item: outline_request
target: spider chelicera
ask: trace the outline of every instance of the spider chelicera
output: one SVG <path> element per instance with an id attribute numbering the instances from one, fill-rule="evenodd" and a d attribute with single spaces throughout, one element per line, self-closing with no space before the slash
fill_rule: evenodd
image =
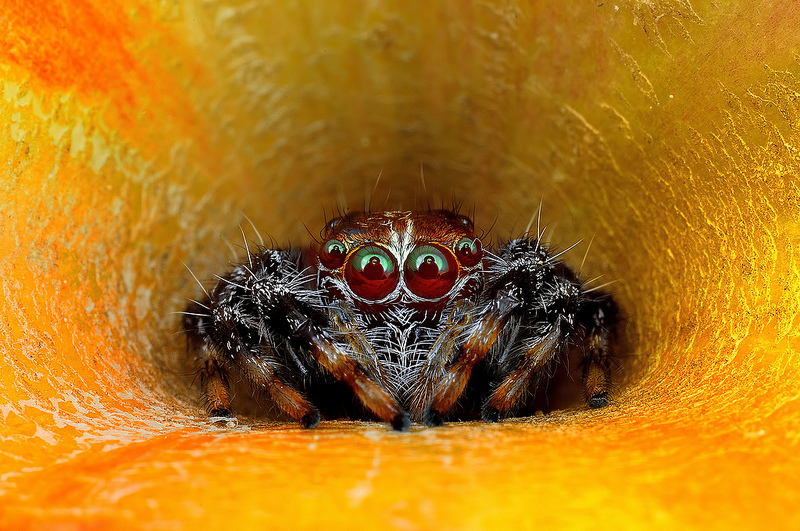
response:
<path id="1" fill-rule="evenodd" d="M 211 416 L 231 416 L 230 376 L 245 377 L 257 390 L 264 391 L 281 410 L 311 429 L 323 418 L 347 415 L 381 419 L 402 432 L 415 420 L 435 427 L 449 420 L 478 417 L 493 423 L 513 413 L 545 379 L 550 361 L 565 359 L 572 343 L 582 348 L 582 381 L 589 407 L 607 406 L 611 382 L 610 355 L 618 311 L 612 297 L 603 291 L 586 289 L 576 274 L 532 236 L 515 239 L 491 252 L 482 248 L 470 218 L 447 210 L 424 212 L 375 212 L 350 214 L 327 223 L 318 249 L 282 250 L 260 247 L 222 278 L 203 300 L 190 302 L 182 318 L 190 350 L 197 359 L 200 378 Z"/>

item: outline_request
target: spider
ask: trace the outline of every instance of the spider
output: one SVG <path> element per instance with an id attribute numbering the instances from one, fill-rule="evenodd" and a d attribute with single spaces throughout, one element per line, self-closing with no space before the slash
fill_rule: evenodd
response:
<path id="1" fill-rule="evenodd" d="M 547 378 L 546 367 L 554 360 L 565 360 L 571 344 L 582 346 L 582 380 L 587 404 L 592 408 L 606 407 L 611 383 L 611 350 L 618 311 L 611 296 L 597 289 L 586 289 L 579 276 L 540 243 L 540 234 L 513 239 L 490 253 L 476 236 L 472 220 L 448 209 L 425 212 L 364 212 L 348 214 L 327 223 L 320 246 L 301 250 L 247 249 L 247 259 L 222 277 L 202 301 L 191 301 L 182 317 L 190 351 L 196 356 L 203 391 L 211 416 L 231 416 L 231 374 L 242 376 L 258 390 L 266 392 L 280 409 L 310 429 L 323 418 L 352 415 L 387 421 L 395 430 L 406 431 L 413 421 L 436 427 L 450 420 L 478 417 L 491 423 L 513 414 Z"/>

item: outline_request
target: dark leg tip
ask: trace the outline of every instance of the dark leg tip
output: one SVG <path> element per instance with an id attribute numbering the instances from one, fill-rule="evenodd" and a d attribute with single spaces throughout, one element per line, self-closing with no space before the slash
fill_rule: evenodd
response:
<path id="1" fill-rule="evenodd" d="M 228 418 L 232 418 L 232 414 L 228 409 L 224 408 L 216 408 L 209 410 L 209 417 Z"/>
<path id="2" fill-rule="evenodd" d="M 607 406 L 609 404 L 608 393 L 606 392 L 602 392 L 592 397 L 588 400 L 588 404 L 591 408 L 595 409 Z"/>
<path id="3" fill-rule="evenodd" d="M 482 419 L 486 422 L 495 423 L 499 422 L 500 418 L 500 411 L 495 408 L 491 407 L 486 407 L 482 409 L 481 415 Z"/>
<path id="4" fill-rule="evenodd" d="M 409 416 L 406 412 L 402 412 L 401 414 L 397 415 L 391 424 L 393 429 L 399 432 L 405 432 L 410 428 L 411 424 L 411 420 Z"/>
<path id="5" fill-rule="evenodd" d="M 435 411 L 430 408 L 427 408 L 424 413 L 423 416 L 424 423 L 429 427 L 436 427 L 444 425 L 444 419 L 443 415 Z"/>
<path id="6" fill-rule="evenodd" d="M 319 424 L 321 420 L 321 416 L 319 412 L 315 410 L 303 416 L 300 421 L 302 426 L 307 429 L 315 428 Z"/>

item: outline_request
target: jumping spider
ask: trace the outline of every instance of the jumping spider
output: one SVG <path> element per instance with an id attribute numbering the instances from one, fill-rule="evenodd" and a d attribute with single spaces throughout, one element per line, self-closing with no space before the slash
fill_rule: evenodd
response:
<path id="1" fill-rule="evenodd" d="M 611 382 L 610 345 L 617 318 L 616 305 L 608 293 L 586 289 L 573 271 L 530 236 L 512 240 L 492 253 L 483 248 L 468 217 L 444 210 L 424 213 L 392 212 L 351 213 L 327 223 L 319 249 L 281 250 L 260 247 L 219 281 L 203 300 L 190 302 L 182 320 L 190 350 L 198 358 L 198 370 L 211 415 L 230 416 L 230 374 L 241 374 L 257 389 L 266 391 L 281 409 L 310 429 L 318 424 L 322 416 L 354 415 L 380 419 L 403 432 L 413 420 L 439 427 L 445 420 L 478 416 L 492 423 L 513 412 L 546 377 L 545 367 L 553 360 L 566 358 L 570 343 L 582 346 L 582 379 L 589 407 L 605 407 Z"/>

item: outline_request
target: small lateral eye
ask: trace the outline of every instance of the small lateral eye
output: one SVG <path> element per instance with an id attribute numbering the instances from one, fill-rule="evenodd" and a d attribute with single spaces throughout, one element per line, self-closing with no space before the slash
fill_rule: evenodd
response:
<path id="1" fill-rule="evenodd" d="M 336 269 L 342 266 L 345 260 L 347 253 L 347 246 L 342 242 L 336 239 L 332 239 L 327 241 L 323 244 L 319 254 L 320 263 L 329 269 Z"/>
<path id="2" fill-rule="evenodd" d="M 480 240 L 476 238 L 471 238 L 465 237 L 458 241 L 455 247 L 456 254 L 463 267 L 470 267 L 474 266 L 480 262 L 482 258 L 482 248 Z"/>
<path id="3" fill-rule="evenodd" d="M 382 299 L 391 293 L 397 285 L 399 278 L 399 273 L 395 260 L 388 252 L 381 248 L 373 245 L 367 245 L 355 251 L 349 260 L 345 269 L 345 278 L 350 289 L 357 295 L 365 299 L 373 301 Z"/>
<path id="4" fill-rule="evenodd" d="M 448 293 L 454 286 L 458 275 L 458 269 L 455 259 L 450 251 L 430 245 L 421 245 L 411 252 L 407 259 L 404 267 L 406 284 L 413 293 L 423 298 L 432 299 L 441 297 Z"/>

